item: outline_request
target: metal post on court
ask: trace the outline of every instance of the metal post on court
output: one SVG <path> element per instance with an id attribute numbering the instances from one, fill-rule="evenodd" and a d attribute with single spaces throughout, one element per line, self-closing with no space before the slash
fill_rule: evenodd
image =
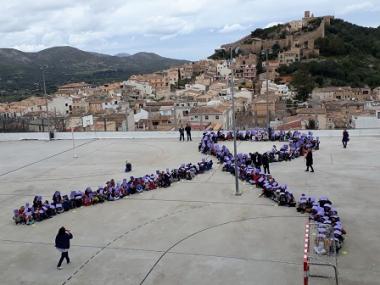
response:
<path id="1" fill-rule="evenodd" d="M 230 88 L 232 100 L 232 117 L 233 131 L 234 137 L 233 135 L 234 149 L 234 156 L 235 176 L 235 195 L 238 196 L 242 195 L 242 194 L 239 189 L 239 175 L 237 163 L 237 148 L 236 139 L 237 135 L 236 128 L 235 111 L 234 92 L 234 82 L 233 69 L 232 62 L 233 64 L 233 60 L 232 47 L 230 50 L 230 68 L 231 72 L 230 81 Z M 238 48 L 236 48 L 236 51 L 238 51 Z"/>
<path id="2" fill-rule="evenodd" d="M 72 136 L 73 152 L 73 158 L 78 158 L 78 154 L 77 156 L 76 151 L 75 141 L 74 134 L 74 129 L 72 126 L 71 130 Z"/>

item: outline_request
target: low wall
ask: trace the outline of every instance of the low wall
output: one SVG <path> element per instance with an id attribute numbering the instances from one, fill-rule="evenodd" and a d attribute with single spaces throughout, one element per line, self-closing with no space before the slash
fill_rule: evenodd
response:
<path id="1" fill-rule="evenodd" d="M 45 132 L 28 132 L 24 133 L 0 133 L 0 141 L 8 141 L 27 140 L 49 140 L 49 133 Z"/>
<path id="2" fill-rule="evenodd" d="M 75 139 L 156 139 L 179 138 L 179 133 L 175 131 L 163 132 L 153 132 L 148 131 L 144 132 L 75 132 L 74 135 Z M 45 132 L 31 132 L 29 133 L 0 133 L 0 141 L 34 140 L 49 140 L 49 133 Z M 350 137 L 361 136 L 380 136 L 380 129 L 353 129 L 355 130 L 349 130 Z M 320 137 L 338 137 L 342 136 L 342 130 L 313 130 L 313 135 Z M 54 132 L 54 138 L 58 140 L 67 140 L 72 139 L 72 132 Z M 201 137 L 202 132 L 194 131 L 191 136 L 195 139 L 197 139 Z M 307 130 L 302 130 L 302 132 L 307 132 Z"/>

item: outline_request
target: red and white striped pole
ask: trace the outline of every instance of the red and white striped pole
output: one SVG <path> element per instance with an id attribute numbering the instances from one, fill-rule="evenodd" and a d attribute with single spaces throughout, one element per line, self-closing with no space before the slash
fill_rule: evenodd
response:
<path id="1" fill-rule="evenodd" d="M 304 244 L 304 258 L 303 262 L 304 278 L 304 285 L 308 285 L 308 274 L 309 268 L 308 259 L 309 241 L 309 223 L 306 223 L 305 229 Z"/>

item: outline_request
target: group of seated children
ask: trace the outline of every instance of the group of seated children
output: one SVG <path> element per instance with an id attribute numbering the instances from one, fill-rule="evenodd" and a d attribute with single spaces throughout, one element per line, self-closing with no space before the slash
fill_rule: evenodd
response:
<path id="1" fill-rule="evenodd" d="M 249 155 L 244 163 L 247 165 L 251 165 L 257 168 L 261 169 L 262 165 L 263 156 L 267 156 L 270 163 L 275 162 L 288 161 L 304 155 L 308 149 L 319 149 L 319 138 L 315 138 L 311 132 L 307 134 L 302 134 L 299 132 L 295 131 L 289 140 L 289 143 L 282 145 L 279 150 L 274 144 L 272 149 L 262 154 L 257 152 L 253 153 L 249 153 Z M 218 144 L 219 136 L 213 132 L 205 132 L 198 147 L 199 151 L 205 154 L 210 154 L 216 156 L 220 161 L 225 162 L 233 160 L 232 154 L 226 151 L 226 147 Z"/>
<path id="2" fill-rule="evenodd" d="M 291 131 L 286 132 L 282 130 L 274 130 L 270 128 L 269 129 L 259 128 L 253 128 L 255 129 L 243 130 L 236 130 L 236 139 L 243 141 L 284 141 L 296 139 L 302 134 L 298 131 L 291 132 Z M 213 134 L 213 139 L 215 143 L 219 141 L 233 140 L 233 131 L 228 131 L 220 130 Z"/>
<path id="3" fill-rule="evenodd" d="M 316 233 L 314 243 L 315 243 L 314 250 L 317 254 L 330 254 L 335 252 L 339 252 L 343 244 L 346 232 L 343 228 L 340 218 L 337 211 L 333 206 L 332 202 L 326 197 L 321 197 L 317 200 L 313 197 L 309 197 L 304 194 L 302 194 L 298 201 L 297 210 L 302 213 L 309 213 L 310 220 L 314 221 L 316 226 Z"/>
<path id="4" fill-rule="evenodd" d="M 129 195 L 162 187 L 169 187 L 174 182 L 184 179 L 189 180 L 193 179 L 196 175 L 212 169 L 213 161 L 204 159 L 196 164 L 183 164 L 177 169 L 162 171 L 158 171 L 154 174 L 149 174 L 142 177 L 135 177 L 131 176 L 129 180 L 125 179 L 119 183 L 115 183 L 114 178 L 106 182 L 104 186 L 99 186 L 97 190 L 92 190 L 90 186 L 83 191 L 71 191 L 70 195 L 63 195 L 58 191 L 54 192 L 51 202 L 47 200 L 43 201 L 42 196 L 35 196 L 32 206 L 28 203 L 14 210 L 13 220 L 17 224 L 24 224 L 28 225 L 32 224 L 36 221 L 41 221 L 52 217 L 53 216 L 75 208 L 97 204 L 106 201 L 115 201 Z"/>
<path id="5" fill-rule="evenodd" d="M 331 252 L 331 247 L 326 249 L 326 245 L 331 245 L 331 235 L 335 243 L 337 252 L 341 248 L 344 240 L 343 235 L 346 233 L 343 228 L 339 217 L 335 208 L 332 208 L 332 204 L 326 197 L 322 197 L 317 201 L 311 197 L 307 197 L 303 193 L 298 203 L 297 211 L 310 213 L 310 219 L 318 223 L 318 230 L 315 251 L 320 254 Z M 237 154 L 236 162 L 238 167 L 239 178 L 263 190 L 262 195 L 271 199 L 282 206 L 296 207 L 296 202 L 293 194 L 288 190 L 286 185 L 280 185 L 272 176 L 261 171 L 261 164 L 257 165 L 257 159 L 258 153 L 253 154 Z M 217 157 L 218 161 L 223 164 L 223 170 L 235 175 L 235 160 L 233 155 L 225 145 L 219 145 L 215 142 L 214 133 L 210 132 L 204 134 L 198 149 L 203 153 L 208 153 Z M 303 155 L 305 151 L 310 148 L 319 149 L 319 139 L 313 137 L 312 133 L 302 134 L 298 132 L 294 132 L 291 140 L 288 146 L 280 149 L 280 151 L 274 146 L 271 152 L 277 154 L 282 151 L 288 151 L 289 159 L 295 158 Z M 251 158 L 256 155 L 255 159 Z"/>

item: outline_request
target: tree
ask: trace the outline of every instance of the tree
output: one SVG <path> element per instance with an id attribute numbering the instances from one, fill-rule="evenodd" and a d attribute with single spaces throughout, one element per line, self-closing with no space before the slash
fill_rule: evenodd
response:
<path id="1" fill-rule="evenodd" d="M 260 74 L 264 72 L 263 66 L 262 65 L 263 63 L 261 57 L 258 57 L 258 62 L 257 60 L 256 68 L 257 74 Z"/>
<path id="2" fill-rule="evenodd" d="M 307 127 L 306 125 L 307 129 L 315 130 L 316 128 L 316 121 L 313 119 L 309 119 L 308 122 Z"/>
<path id="3" fill-rule="evenodd" d="M 308 68 L 304 65 L 300 67 L 300 68 L 295 74 L 295 75 L 291 84 L 297 90 L 297 94 L 296 99 L 304 102 L 308 99 L 309 95 L 312 91 L 315 85 L 313 79 L 310 74 Z"/>

